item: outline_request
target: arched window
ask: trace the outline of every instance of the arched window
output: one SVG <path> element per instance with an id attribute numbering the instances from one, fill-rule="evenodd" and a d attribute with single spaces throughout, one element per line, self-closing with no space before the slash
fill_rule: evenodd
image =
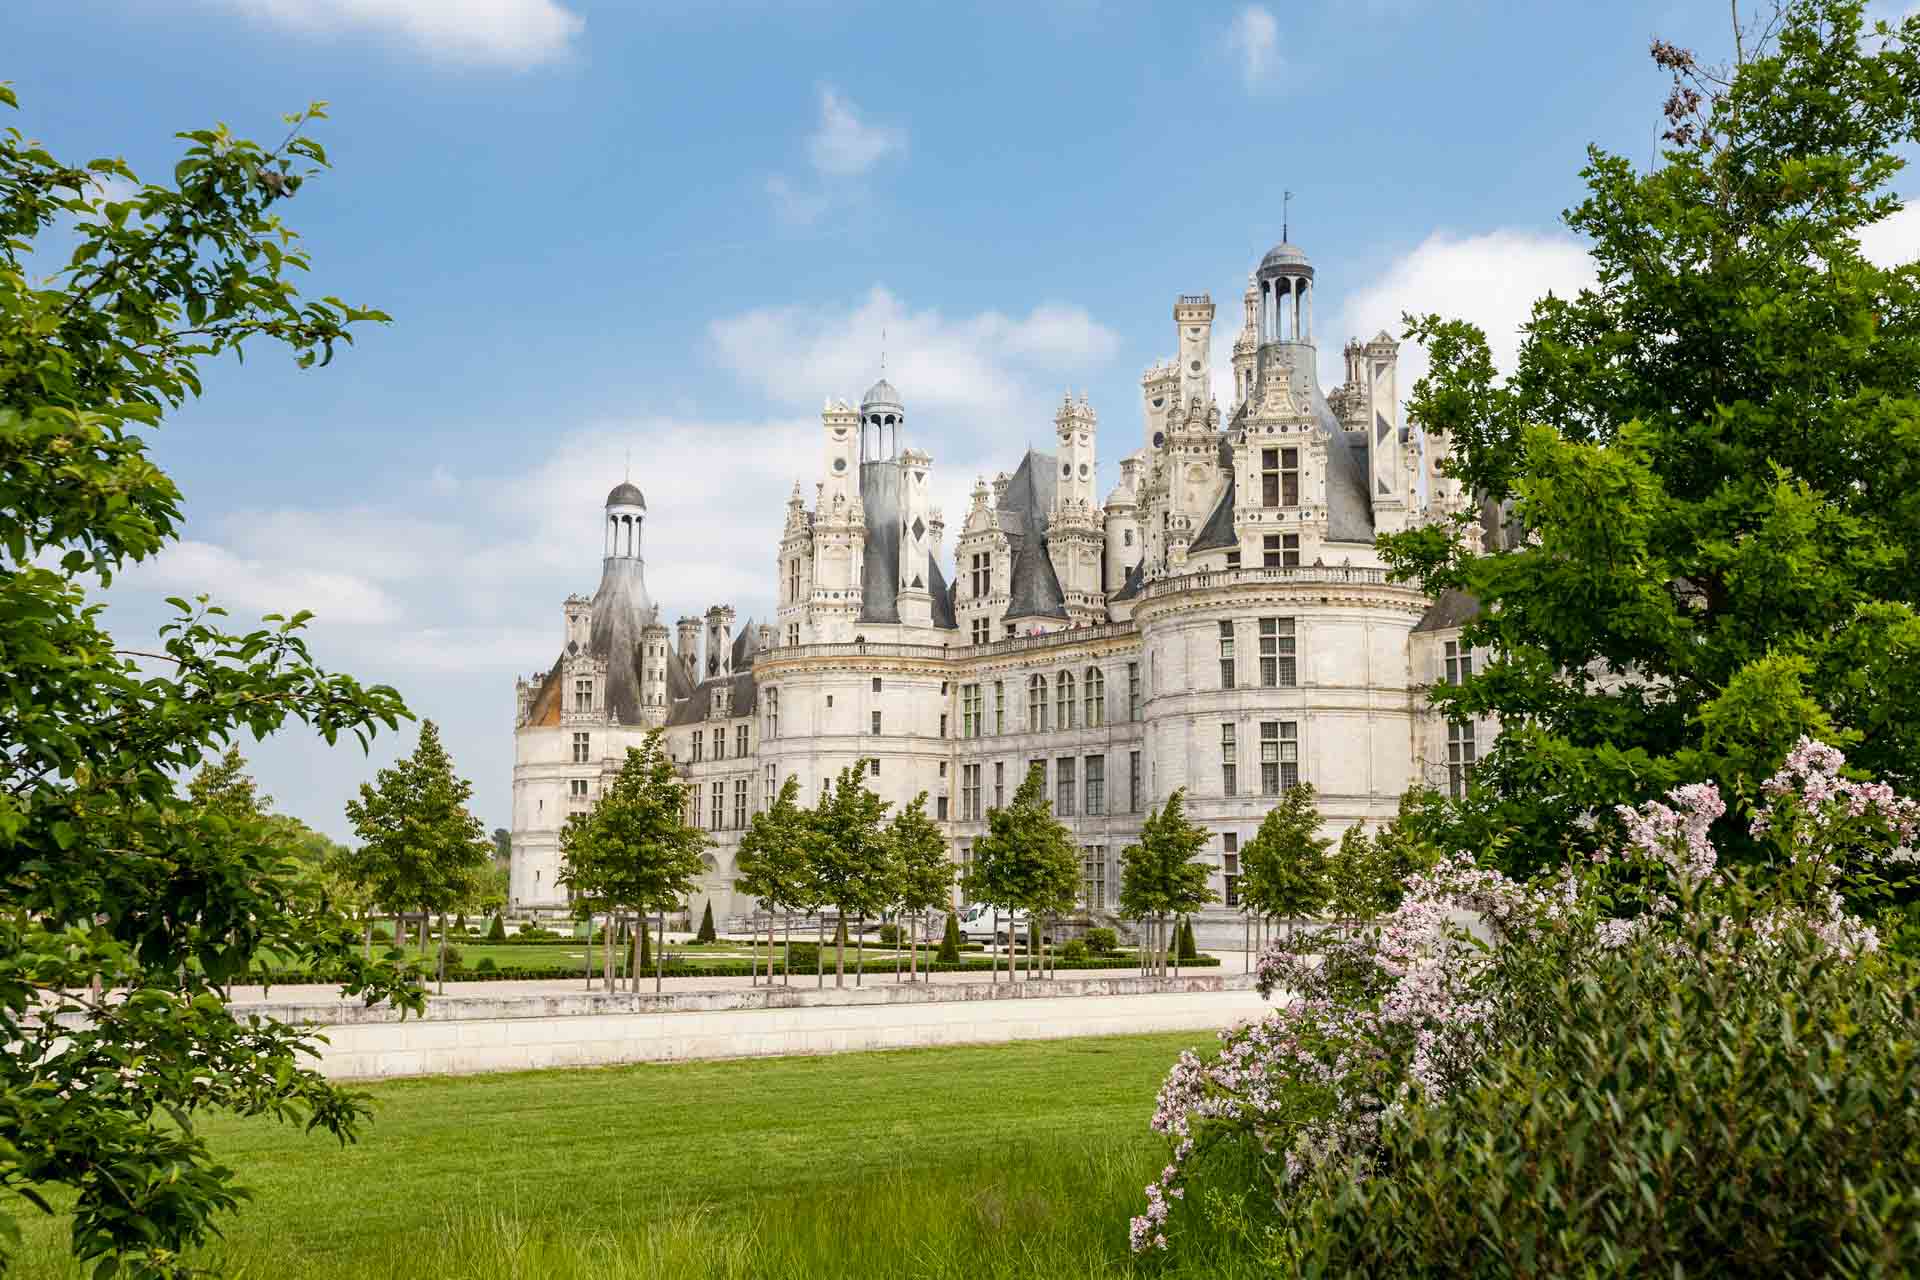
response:
<path id="1" fill-rule="evenodd" d="M 1083 725 L 1088 728 L 1098 728 L 1104 723 L 1104 675 L 1100 668 L 1093 667 L 1086 670 L 1084 688 L 1084 710 Z"/>
<path id="2" fill-rule="evenodd" d="M 1075 721 L 1075 681 L 1071 672 L 1063 671 L 1057 676 L 1057 689 L 1056 712 L 1057 728 L 1064 730 L 1073 728 Z"/>
<path id="3" fill-rule="evenodd" d="M 1042 732 L 1046 730 L 1048 717 L 1047 679 L 1042 674 L 1033 674 L 1029 681 L 1029 731 Z"/>

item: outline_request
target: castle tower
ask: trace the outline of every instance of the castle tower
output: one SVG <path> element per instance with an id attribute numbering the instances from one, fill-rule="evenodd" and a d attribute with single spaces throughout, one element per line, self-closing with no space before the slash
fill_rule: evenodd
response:
<path id="1" fill-rule="evenodd" d="M 1250 273 L 1243 299 L 1243 324 L 1233 346 L 1234 392 L 1235 407 L 1251 398 L 1254 390 L 1256 355 L 1258 344 L 1258 322 L 1261 293 L 1255 276 Z"/>
<path id="2" fill-rule="evenodd" d="M 813 524 L 812 582 L 806 617 L 811 642 L 851 640 L 853 622 L 859 615 L 862 603 L 865 520 L 859 485 L 863 434 L 862 413 L 835 399 L 823 411 L 826 457 L 825 477 L 819 487 Z"/>
<path id="3" fill-rule="evenodd" d="M 696 617 L 682 617 L 676 622 L 677 646 L 677 656 L 690 680 L 697 682 L 701 677 L 699 646 L 702 621 Z"/>
<path id="4" fill-rule="evenodd" d="M 630 482 L 624 481 L 610 492 L 605 503 L 605 542 L 604 557 L 642 561 L 642 531 L 646 509 L 644 497 L 639 489 Z"/>
<path id="5" fill-rule="evenodd" d="M 590 642 L 591 618 L 591 598 L 576 593 L 568 596 L 564 602 L 565 630 L 562 647 L 568 652 L 584 651 Z"/>
<path id="6" fill-rule="evenodd" d="M 1178 366 L 1180 382 L 1179 402 L 1184 407 L 1197 398 L 1204 404 L 1212 400 L 1210 366 L 1211 337 L 1215 308 L 1208 294 L 1179 296 L 1174 307 L 1174 319 L 1178 333 Z"/>
<path id="7" fill-rule="evenodd" d="M 932 521 L 936 518 L 932 510 L 929 484 L 931 456 L 917 449 L 908 449 L 898 455 L 902 489 L 897 607 L 901 623 L 907 626 L 932 627 L 931 569 L 934 543 Z"/>
<path id="8" fill-rule="evenodd" d="M 732 606 L 716 605 L 709 608 L 706 615 L 706 664 L 704 674 L 708 678 L 730 676 L 732 672 L 733 624 L 736 614 Z"/>
<path id="9" fill-rule="evenodd" d="M 789 499 L 777 557 L 776 610 L 778 643 L 791 646 L 805 642 L 808 605 L 813 589 L 813 543 L 811 522 L 806 511 L 799 485 L 796 481 Z"/>
<path id="10" fill-rule="evenodd" d="M 823 408 L 822 419 L 824 442 L 824 478 L 820 502 L 823 509 L 834 500 L 849 500 L 858 494 L 858 464 L 861 460 L 861 439 L 860 414 L 843 401 L 830 399 Z"/>
<path id="11" fill-rule="evenodd" d="M 998 525 L 996 515 L 997 501 L 1007 486 L 1007 476 L 999 475 L 991 492 L 983 479 L 977 479 L 970 496 L 971 502 L 956 543 L 956 616 L 962 636 L 971 644 L 988 643 L 1000 636 L 1001 617 L 1007 605 L 1011 568 L 1008 539 Z"/>
<path id="12" fill-rule="evenodd" d="M 1083 395 L 1077 403 L 1068 395 L 1057 412 L 1055 421 L 1060 472 L 1047 530 L 1048 550 L 1069 617 L 1080 624 L 1104 621 L 1104 598 L 1101 582 L 1104 535 L 1094 493 L 1097 416 Z"/>
<path id="13" fill-rule="evenodd" d="M 1143 442 L 1148 450 L 1163 449 L 1168 424 L 1179 401 L 1179 383 L 1178 366 L 1170 361 L 1153 365 L 1143 373 L 1142 382 L 1144 429 Z"/>
<path id="14" fill-rule="evenodd" d="M 673 658 L 668 639 L 668 628 L 660 622 L 656 614 L 642 630 L 641 678 L 643 722 L 649 729 L 664 725 L 667 713 L 667 665 Z"/>
<path id="15" fill-rule="evenodd" d="M 1402 531 L 1407 527 L 1411 510 L 1412 458 L 1402 443 L 1397 385 L 1397 360 L 1399 345 L 1383 330 L 1364 347 L 1368 411 L 1367 429 L 1370 481 L 1376 527 L 1381 533 Z"/>
<path id="16" fill-rule="evenodd" d="M 1121 590 L 1130 571 L 1142 558 L 1137 488 L 1140 457 L 1137 453 L 1120 461 L 1120 482 L 1107 498 L 1105 505 L 1105 554 L 1103 570 L 1103 590 L 1110 595 Z"/>

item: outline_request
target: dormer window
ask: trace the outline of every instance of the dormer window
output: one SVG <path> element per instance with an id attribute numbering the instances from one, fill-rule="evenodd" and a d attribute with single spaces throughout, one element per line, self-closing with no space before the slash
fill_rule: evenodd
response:
<path id="1" fill-rule="evenodd" d="M 577 678 L 574 683 L 574 709 L 576 713 L 590 713 L 593 709 L 593 679 L 588 678 Z"/>

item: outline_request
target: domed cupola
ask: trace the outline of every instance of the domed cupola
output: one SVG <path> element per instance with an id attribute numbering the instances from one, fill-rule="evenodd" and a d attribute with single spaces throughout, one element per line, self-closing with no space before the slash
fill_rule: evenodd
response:
<path id="1" fill-rule="evenodd" d="M 862 461 L 886 460 L 898 456 L 905 419 L 904 405 L 896 388 L 883 376 L 870 387 L 863 397 L 860 410 L 862 431 L 861 440 Z"/>
<path id="2" fill-rule="evenodd" d="M 605 504 L 606 522 L 605 555 L 609 558 L 629 558 L 639 560 L 642 556 L 642 535 L 646 506 L 642 492 L 630 482 L 624 480 L 609 492 Z"/>
<path id="3" fill-rule="evenodd" d="M 1284 238 L 1262 257 L 1255 274 L 1258 293 L 1258 338 L 1260 345 L 1285 342 L 1312 344 L 1312 300 L 1314 269 L 1301 249 Z"/>

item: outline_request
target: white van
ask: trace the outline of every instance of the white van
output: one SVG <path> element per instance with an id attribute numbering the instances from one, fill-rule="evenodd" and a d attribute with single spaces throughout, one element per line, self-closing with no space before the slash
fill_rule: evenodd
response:
<path id="1" fill-rule="evenodd" d="M 964 941 L 995 945 L 1005 942 L 1010 928 L 1016 928 L 1024 934 L 1028 919 L 1026 912 L 1010 913 L 1003 908 L 997 912 L 998 933 L 996 937 L 996 908 L 990 904 L 973 904 L 965 907 L 958 920 L 959 931 Z"/>

